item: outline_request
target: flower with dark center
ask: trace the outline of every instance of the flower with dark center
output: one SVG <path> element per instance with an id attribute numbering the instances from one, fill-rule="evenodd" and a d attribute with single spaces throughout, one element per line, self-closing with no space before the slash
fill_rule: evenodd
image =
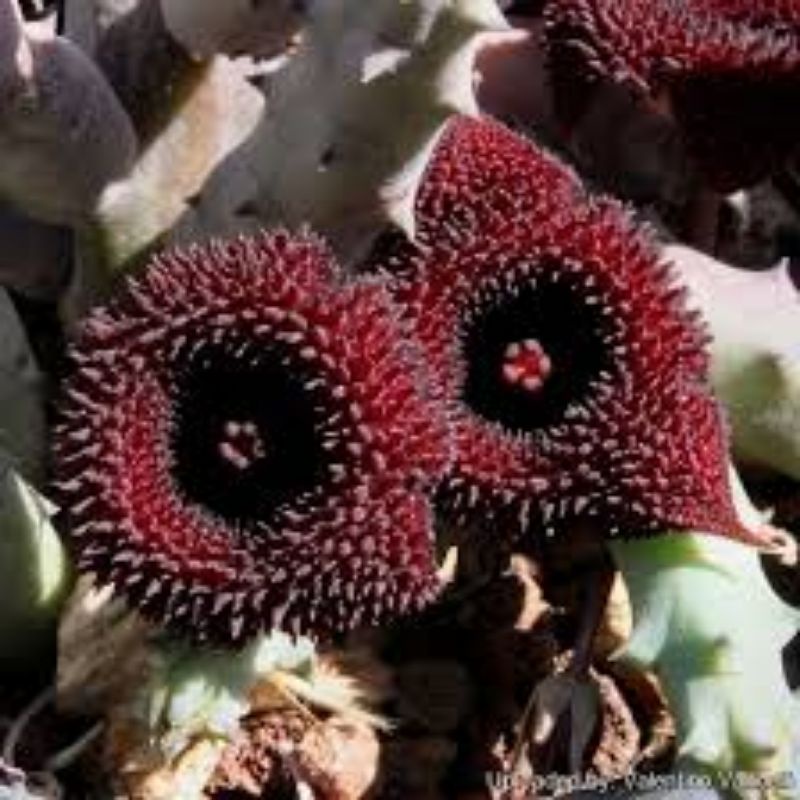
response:
<path id="1" fill-rule="evenodd" d="M 761 533 L 744 529 L 734 509 L 728 483 L 726 439 L 719 411 L 706 382 L 705 334 L 649 242 L 617 204 L 585 196 L 576 177 L 559 162 L 495 122 L 460 119 L 451 123 L 423 181 L 417 205 L 418 243 L 384 240 L 371 266 L 385 270 L 437 377 L 436 390 L 450 410 L 456 441 L 455 463 L 441 493 L 444 507 L 463 520 L 503 519 L 521 530 L 592 518 L 612 533 L 630 534 L 676 528 L 710 531 L 766 545 Z"/>
<path id="2" fill-rule="evenodd" d="M 441 410 L 426 394 L 418 357 L 405 338 L 386 290 L 371 280 L 343 284 L 330 255 L 315 238 L 278 233 L 162 255 L 105 307 L 94 312 L 84 324 L 70 353 L 73 366 L 62 399 L 55 448 L 57 491 L 80 566 L 120 591 L 142 614 L 201 640 L 238 643 L 264 629 L 278 628 L 319 637 L 416 609 L 430 601 L 437 590 L 431 550 L 432 522 L 426 494 L 447 463 L 449 433 Z"/>
<path id="3" fill-rule="evenodd" d="M 625 86 L 674 118 L 709 185 L 723 192 L 750 185 L 782 167 L 800 148 L 800 4 L 795 0 L 769 0 L 765 3 L 740 0 L 549 0 L 545 10 L 547 38 L 559 112 L 568 124 L 576 121 L 594 84 L 604 79 Z"/>

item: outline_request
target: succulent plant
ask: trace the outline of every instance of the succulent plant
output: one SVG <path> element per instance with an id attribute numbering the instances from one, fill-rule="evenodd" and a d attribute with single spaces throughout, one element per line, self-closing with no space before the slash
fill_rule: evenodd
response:
<path id="1" fill-rule="evenodd" d="M 439 587 L 433 556 L 435 510 L 478 523 L 503 538 L 583 525 L 608 536 L 631 592 L 637 624 L 628 657 L 659 672 L 681 726 L 683 767 L 704 771 L 788 769 L 797 746 L 796 699 L 783 682 L 778 651 L 798 622 L 767 590 L 753 549 L 787 544 L 729 481 L 729 438 L 710 383 L 729 410 L 735 457 L 799 477 L 793 350 L 794 297 L 783 269 L 745 279 L 716 263 L 696 274 L 680 251 L 676 269 L 621 204 L 586 192 L 576 174 L 529 140 L 477 115 L 474 60 L 484 42 L 509 43 L 505 12 L 545 16 L 553 81 L 563 121 L 571 123 L 595 83 L 612 83 L 677 130 L 711 188 L 718 192 L 757 181 L 797 155 L 800 13 L 796 0 L 711 0 L 502 2 L 491 0 L 259 0 L 71 0 L 58 19 L 25 24 L 18 0 L 0 0 L 0 282 L 34 302 L 57 302 L 73 338 L 53 431 L 58 510 L 50 504 L 43 389 L 9 299 L 0 294 L 0 556 L 0 653 L 28 657 L 51 645 L 70 575 L 53 516 L 85 576 L 62 618 L 58 691 L 68 706 L 108 716 L 107 748 L 120 744 L 114 767 L 141 769 L 142 798 L 199 798 L 224 746 L 236 734 L 260 687 L 339 713 L 313 678 L 319 655 L 307 638 L 326 641 L 362 624 L 379 624 L 430 603 Z M 546 711 L 592 705 L 571 674 L 539 687 Z M 528 64 L 538 66 L 538 22 L 527 20 Z M 113 674 L 134 696 L 120 699 L 97 673 Z M 21 788 L 24 776 L 0 763 L 0 774 Z M 578 765 L 588 732 L 570 754 Z M 144 751 L 125 740 L 143 734 Z M 742 617 L 719 612 L 744 604 Z"/>
<path id="2" fill-rule="evenodd" d="M 710 335 L 711 377 L 730 421 L 734 454 L 743 462 L 800 480 L 800 377 L 797 348 L 794 336 L 800 324 L 798 293 L 787 262 L 776 264 L 771 269 L 754 272 L 733 267 L 681 246 L 672 245 L 665 250 L 689 291 L 689 301 L 707 319 Z"/>
<path id="3" fill-rule="evenodd" d="M 800 729 L 799 699 L 787 684 L 780 649 L 797 633 L 800 613 L 780 601 L 768 585 L 756 552 L 739 544 L 701 534 L 680 533 L 637 542 L 615 543 L 612 549 L 630 590 L 634 615 L 634 632 L 620 657 L 655 668 L 664 685 L 679 723 L 679 755 L 684 767 L 698 769 L 744 797 L 750 788 L 741 779 L 763 777 L 764 797 L 795 798 L 800 790 L 796 760 Z M 733 490 L 743 516 L 756 514 L 740 485 Z"/>
<path id="4" fill-rule="evenodd" d="M 55 651 L 57 623 L 66 594 L 70 587 L 70 571 L 67 555 L 52 522 L 55 508 L 36 488 L 43 478 L 47 445 L 43 403 L 42 380 L 22 328 L 7 293 L 0 289 L 0 580 L 4 588 L 4 599 L 0 613 L 0 673 L 4 676 L 46 672 L 47 657 Z"/>
<path id="5" fill-rule="evenodd" d="M 300 27 L 310 3 L 294 0 L 264 0 L 254 3 L 247 0 L 236 0 L 223 4 L 210 0 L 161 0 L 161 8 L 168 30 L 189 52 L 202 56 L 209 56 L 219 53 L 234 55 L 245 53 L 260 57 L 283 53 L 287 48 L 292 37 Z"/>
<path id="6" fill-rule="evenodd" d="M 0 196 L 38 219 L 74 225 L 85 225 L 107 184 L 123 177 L 132 166 L 136 145 L 136 137 L 127 114 L 99 69 L 77 46 L 64 38 L 45 38 L 24 29 L 22 18 L 15 0 L 1 0 L 0 5 L 0 138 L 4 156 L 0 165 Z"/>
<path id="7" fill-rule="evenodd" d="M 4 51 L 0 82 L 16 88 L 4 94 L 2 140 L 18 154 L 0 169 L 0 195 L 36 218 L 77 225 L 80 274 L 66 303 L 70 316 L 78 317 L 107 290 L 108 274 L 142 263 L 161 245 L 260 229 L 265 224 L 313 224 L 344 255 L 364 248 L 387 218 L 409 226 L 416 187 L 429 152 L 451 112 L 475 113 L 471 63 L 482 32 L 506 26 L 493 0 L 415 0 L 409 4 L 383 0 L 368 5 L 348 0 L 302 7 L 279 0 L 250 7 L 245 4 L 184 3 L 179 0 L 75 0 L 66 11 L 66 29 L 84 51 L 65 38 L 24 31 L 15 0 L 3 0 L 0 15 Z M 269 79 L 270 114 L 264 114 L 262 94 L 248 81 L 248 59 L 233 61 L 221 53 L 259 56 L 293 46 L 294 31 L 303 23 L 303 43 L 285 68 Z M 16 99 L 36 89 L 36 115 L 22 110 Z M 106 78 L 87 55 L 102 65 Z M 62 140 L 75 149 L 66 153 Z"/>
<path id="8" fill-rule="evenodd" d="M 193 210 L 205 229 L 226 231 L 252 220 L 277 220 L 283 224 L 310 223 L 330 240 L 337 253 L 348 260 L 363 252 L 388 221 L 413 235 L 415 194 L 423 169 L 448 117 L 454 113 L 477 114 L 473 90 L 472 62 L 482 33 L 507 27 L 493 0 L 429 0 L 405 3 L 383 0 L 366 5 L 344 0 L 312 4 L 302 46 L 270 88 L 270 109 L 243 147 L 214 175 Z"/>
<path id="9" fill-rule="evenodd" d="M 70 583 L 70 568 L 67 554 L 51 520 L 54 514 L 54 507 L 8 465 L 0 465 L 0 574 L 4 584 L 5 600 L 0 617 L 0 672 L 4 677 L 47 673 L 47 665 L 55 652 L 57 623 Z"/>

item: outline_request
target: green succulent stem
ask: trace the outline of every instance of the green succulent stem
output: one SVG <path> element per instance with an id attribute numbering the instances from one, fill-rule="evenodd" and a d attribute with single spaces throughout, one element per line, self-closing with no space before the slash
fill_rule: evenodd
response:
<path id="1" fill-rule="evenodd" d="M 0 606 L 0 674 L 17 676 L 46 671 L 55 652 L 58 618 L 70 586 L 72 577 L 65 549 L 51 523 L 53 507 L 11 468 L 4 468 L 0 473 L 0 583 L 3 588 L 3 600 Z"/>
<path id="2" fill-rule="evenodd" d="M 634 616 L 634 631 L 619 657 L 656 672 L 661 680 L 679 727 L 679 765 L 711 776 L 730 791 L 738 787 L 723 785 L 736 772 L 762 778 L 774 798 L 800 798 L 800 776 L 787 778 L 796 767 L 800 730 L 800 701 L 787 685 L 780 652 L 800 626 L 800 613 L 778 600 L 762 572 L 758 551 L 718 536 L 686 532 L 612 544 L 612 552 L 627 584 Z"/>

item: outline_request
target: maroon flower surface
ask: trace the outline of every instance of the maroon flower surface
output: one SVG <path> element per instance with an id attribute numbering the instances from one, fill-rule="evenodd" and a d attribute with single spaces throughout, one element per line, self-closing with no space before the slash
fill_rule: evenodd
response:
<path id="1" fill-rule="evenodd" d="M 343 284 L 330 255 L 316 238 L 278 233 L 162 255 L 105 307 L 94 312 L 82 327 L 71 353 L 73 368 L 64 392 L 56 438 L 57 491 L 80 566 L 121 591 L 142 614 L 201 640 L 238 644 L 263 629 L 276 628 L 321 637 L 422 607 L 436 594 L 427 491 L 446 465 L 449 433 L 439 407 L 425 395 L 418 356 L 404 341 L 387 290 L 371 280 Z"/>
<path id="2" fill-rule="evenodd" d="M 675 528 L 706 530 L 752 541 L 761 537 L 742 528 L 733 507 L 728 486 L 726 441 L 717 405 L 706 383 L 705 335 L 694 316 L 685 310 L 682 291 L 673 286 L 666 266 L 659 262 L 653 246 L 617 204 L 585 196 L 576 177 L 559 162 L 495 122 L 460 119 L 451 124 L 424 179 L 418 204 L 418 245 L 384 242 L 375 260 L 393 279 L 396 293 L 438 376 L 437 391 L 450 410 L 456 437 L 456 461 L 441 493 L 444 506 L 457 516 L 474 520 L 515 519 L 518 529 L 554 528 L 565 521 L 594 517 L 611 533 L 631 534 Z"/>
<path id="3" fill-rule="evenodd" d="M 558 107 L 566 122 L 571 122 L 581 109 L 594 82 L 605 79 L 627 86 L 675 117 L 690 150 L 711 185 L 724 192 L 755 183 L 783 165 L 800 147 L 800 3 L 795 0 L 606 0 L 549 0 L 545 10 L 547 37 Z"/>

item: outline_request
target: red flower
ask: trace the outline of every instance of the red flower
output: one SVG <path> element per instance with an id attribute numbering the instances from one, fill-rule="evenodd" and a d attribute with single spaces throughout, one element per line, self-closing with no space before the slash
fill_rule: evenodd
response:
<path id="1" fill-rule="evenodd" d="M 565 121 L 572 122 L 579 113 L 593 84 L 603 78 L 627 86 L 671 113 L 685 136 L 688 148 L 712 185 L 723 192 L 755 183 L 781 167 L 800 147 L 800 4 L 795 0 L 771 0 L 757 3 L 741 0 L 550 0 L 545 9 L 547 36 L 558 106 Z"/>
<path id="2" fill-rule="evenodd" d="M 706 383 L 705 335 L 652 247 L 615 202 L 588 199 L 575 176 L 554 159 L 494 122 L 460 119 L 452 123 L 429 168 L 418 201 L 419 245 L 384 242 L 377 260 L 394 280 L 395 290 L 438 378 L 437 391 L 450 410 L 456 437 L 456 460 L 441 495 L 446 509 L 470 519 L 515 518 L 520 529 L 588 517 L 598 519 L 611 533 L 657 531 L 672 527 L 712 531 L 754 541 L 759 537 L 741 528 L 728 489 L 726 441 L 718 409 Z"/>
<path id="3" fill-rule="evenodd" d="M 418 359 L 400 333 L 395 311 L 384 288 L 368 280 L 343 286 L 330 256 L 315 238 L 280 233 L 164 255 L 84 324 L 72 351 L 73 375 L 67 380 L 55 442 L 58 492 L 81 567 L 120 590 L 146 616 L 203 640 L 239 643 L 263 629 L 275 627 L 320 637 L 423 607 L 437 592 L 431 552 L 432 523 L 426 492 L 445 466 L 448 432 L 438 407 L 422 392 Z"/>

